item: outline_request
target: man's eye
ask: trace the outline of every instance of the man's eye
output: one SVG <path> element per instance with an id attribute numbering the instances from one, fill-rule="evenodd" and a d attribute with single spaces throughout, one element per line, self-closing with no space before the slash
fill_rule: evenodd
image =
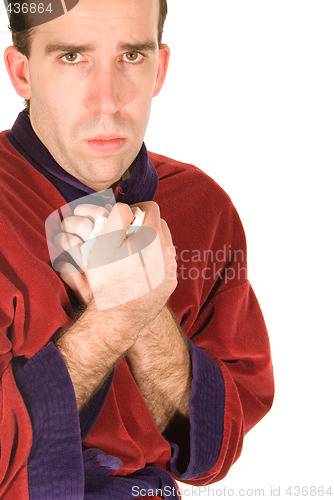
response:
<path id="1" fill-rule="evenodd" d="M 62 60 L 67 63 L 76 63 L 80 62 L 85 61 L 84 57 L 80 54 L 75 52 L 71 52 L 62 56 L 61 59 Z"/>
<path id="2" fill-rule="evenodd" d="M 134 63 L 138 63 L 142 61 L 144 58 L 144 56 L 138 52 L 136 51 L 129 51 L 124 54 L 123 59 L 126 62 Z"/>

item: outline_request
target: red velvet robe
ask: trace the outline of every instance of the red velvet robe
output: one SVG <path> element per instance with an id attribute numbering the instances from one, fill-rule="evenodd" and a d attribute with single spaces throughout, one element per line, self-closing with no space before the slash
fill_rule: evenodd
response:
<path id="1" fill-rule="evenodd" d="M 161 215 L 170 228 L 178 256 L 179 283 L 170 300 L 170 305 L 187 336 L 197 345 L 207 352 L 220 368 L 224 377 L 226 394 L 224 421 L 224 435 L 219 458 L 214 466 L 203 476 L 188 482 L 197 485 L 204 485 L 222 479 L 241 452 L 243 437 L 268 411 L 272 403 L 273 389 L 272 366 L 267 332 L 261 312 L 246 275 L 246 247 L 244 233 L 238 216 L 228 196 L 212 179 L 194 167 L 154 154 L 149 155 L 159 175 L 159 185 L 155 201 L 160 205 Z M 58 191 L 19 154 L 2 133 L 0 137 L 0 183 L 1 187 L 0 210 L 0 436 L 1 443 L 0 476 L 0 498 L 28 498 L 27 463 L 32 440 L 32 432 L 29 416 L 14 380 L 11 362 L 13 357 L 22 356 L 28 359 L 46 344 L 57 330 L 70 322 L 72 308 L 67 288 L 50 265 L 44 223 L 49 214 L 66 203 Z M 124 464 L 121 474 L 127 474 L 142 468 L 148 463 L 167 469 L 171 454 L 169 445 L 161 435 L 124 361 L 117 368 L 109 396 L 94 428 L 86 440 L 84 445 L 99 448 L 121 459 Z M 216 255 L 221 273 L 220 280 L 211 257 Z M 109 432 L 111 418 L 113 422 L 113 433 Z"/>

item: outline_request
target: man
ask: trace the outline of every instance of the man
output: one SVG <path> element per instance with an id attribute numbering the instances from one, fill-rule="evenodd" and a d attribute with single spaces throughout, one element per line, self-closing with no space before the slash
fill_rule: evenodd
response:
<path id="1" fill-rule="evenodd" d="M 167 497 L 178 497 L 174 478 L 200 486 L 223 478 L 240 453 L 244 434 L 264 416 L 271 406 L 273 390 L 270 350 L 263 318 L 247 278 L 245 240 L 241 224 L 228 196 L 207 176 L 194 167 L 147 152 L 143 142 L 152 99 L 161 89 L 167 70 L 170 49 L 160 41 L 167 6 L 163 0 L 81 0 L 70 11 L 46 22 L 30 11 L 21 24 L 13 12 L 10 17 L 15 46 L 5 49 L 5 63 L 16 92 L 28 102 L 29 110 L 20 114 L 11 131 L 0 134 L 1 174 L 1 301 L 0 318 L 1 352 L 1 428 L 0 497 L 50 499 Z M 146 292 L 110 305 L 109 299 L 138 285 L 138 275 L 153 262 L 155 270 L 162 265 L 162 278 Z M 147 242 L 141 231 L 128 236 L 135 205 L 145 213 L 142 230 L 153 230 L 156 237 L 144 264 L 136 258 Z M 83 251 L 96 221 L 101 216 L 107 220 L 103 233 L 114 236 L 104 247 L 100 236 L 95 239 L 85 262 Z M 51 242 L 46 239 L 45 224 L 51 214 L 74 201 L 73 212 L 62 211 L 62 221 Z M 91 202 L 97 192 L 103 192 L 111 187 L 118 205 Z M 53 268 L 47 246 L 53 245 L 63 257 L 67 252 L 73 259 L 60 259 Z M 114 265 L 88 268 L 107 255 Z M 124 248 L 128 248 L 132 259 L 123 264 Z"/>

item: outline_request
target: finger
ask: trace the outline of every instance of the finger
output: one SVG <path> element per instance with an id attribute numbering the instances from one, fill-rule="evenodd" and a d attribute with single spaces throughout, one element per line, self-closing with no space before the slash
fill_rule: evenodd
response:
<path id="1" fill-rule="evenodd" d="M 82 239 L 75 235 L 70 233 L 65 232 L 61 232 L 56 234 L 53 240 L 53 242 L 57 249 L 61 252 L 66 252 L 73 247 L 82 244 Z"/>
<path id="2" fill-rule="evenodd" d="M 68 284 L 68 281 L 73 281 L 71 278 L 72 274 L 74 276 L 78 275 L 80 278 L 81 274 L 75 267 L 75 266 L 68 261 L 59 261 L 57 264 L 57 271 L 64 281 Z"/>
<path id="3" fill-rule="evenodd" d="M 127 245 L 124 247 L 126 236 L 125 228 L 129 226 L 134 217 L 133 213 L 128 205 L 120 203 L 115 204 L 108 217 L 105 221 L 100 229 L 99 235 L 84 243 L 81 247 L 82 260 L 86 269 L 93 269 L 97 267 L 107 260 L 107 262 L 114 258 L 114 255 L 122 249 L 123 257 L 128 256 L 129 252 Z"/>
<path id="4" fill-rule="evenodd" d="M 165 244 L 168 246 L 173 246 L 172 236 L 169 228 L 168 225 L 164 219 L 160 219 L 160 223 L 162 232 L 164 239 Z"/>
<path id="5" fill-rule="evenodd" d="M 171 233 L 167 224 L 165 220 L 161 219 L 161 224 L 162 232 L 164 236 L 164 243 L 165 253 L 169 268 L 170 270 L 175 265 L 176 267 L 176 250 L 173 244 Z"/>
<path id="6" fill-rule="evenodd" d="M 159 206 L 156 202 L 150 201 L 148 202 L 144 202 L 134 205 L 131 206 L 132 208 L 137 207 L 141 209 L 145 214 L 143 225 L 145 225 L 151 227 L 155 227 L 160 219 L 160 210 Z"/>
<path id="7" fill-rule="evenodd" d="M 133 210 L 136 206 L 145 213 L 141 228 L 137 231 L 129 235 L 131 242 L 131 248 L 133 252 L 138 251 L 148 245 L 158 236 L 161 247 L 163 248 L 165 247 L 164 236 L 161 226 L 160 211 L 159 205 L 156 203 L 151 201 L 149 202 L 143 202 L 139 204 L 133 205 L 131 207 Z"/>
<path id="8" fill-rule="evenodd" d="M 131 209 L 128 205 L 121 203 L 116 203 L 112 209 L 103 227 L 101 234 L 108 234 L 106 233 L 117 231 L 117 234 L 122 235 L 122 240 L 125 239 L 125 230 L 130 226 L 134 219 L 133 213 Z M 123 231 L 119 231 L 124 229 L 124 238 L 123 235 Z"/>
<path id="9" fill-rule="evenodd" d="M 62 226 L 65 232 L 71 233 L 80 237 L 84 241 L 88 240 L 94 227 L 94 223 L 86 217 L 76 216 L 70 216 L 65 218 L 64 218 L 62 222 Z"/>
<path id="10" fill-rule="evenodd" d="M 78 269 L 83 269 L 83 263 L 80 248 L 82 244 L 82 240 L 78 236 L 68 233 L 61 232 L 55 235 L 53 242 L 56 247 L 62 254 L 61 258 L 65 262 L 69 262 L 69 263 L 73 260 L 75 264 L 80 268 Z"/>
<path id="11" fill-rule="evenodd" d="M 88 218 L 93 222 L 95 222 L 97 218 L 101 216 L 106 218 L 109 216 L 110 210 L 107 209 L 107 207 L 97 206 L 99 205 L 86 204 L 83 204 L 76 206 L 73 212 L 74 214 L 75 215 Z"/>
<path id="12" fill-rule="evenodd" d="M 142 225 L 143 226 L 149 227 L 155 230 L 158 234 L 160 240 L 161 246 L 164 242 L 164 238 L 161 227 L 160 210 L 159 206 L 156 202 L 150 201 L 149 202 L 145 202 L 132 206 L 132 208 L 136 206 L 142 210 L 145 214 L 144 219 Z"/>

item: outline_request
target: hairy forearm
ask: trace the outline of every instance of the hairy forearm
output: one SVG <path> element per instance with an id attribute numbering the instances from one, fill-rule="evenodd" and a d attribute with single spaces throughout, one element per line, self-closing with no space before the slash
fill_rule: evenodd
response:
<path id="1" fill-rule="evenodd" d="M 92 303 L 73 324 L 55 343 L 61 354 L 67 366 L 75 392 L 78 409 L 79 413 L 94 394 L 98 391 L 110 374 L 113 369 L 124 355 L 131 343 L 131 339 L 127 342 L 120 342 L 114 333 L 117 327 L 113 317 L 96 309 Z"/>
<path id="2" fill-rule="evenodd" d="M 187 339 L 181 329 L 176 323 L 170 310 L 166 306 L 156 318 L 141 333 L 137 341 L 128 351 L 126 358 L 133 376 L 150 410 L 159 430 L 163 432 L 174 417 L 178 415 L 188 418 L 189 414 L 189 399 L 191 388 L 191 364 Z"/>

